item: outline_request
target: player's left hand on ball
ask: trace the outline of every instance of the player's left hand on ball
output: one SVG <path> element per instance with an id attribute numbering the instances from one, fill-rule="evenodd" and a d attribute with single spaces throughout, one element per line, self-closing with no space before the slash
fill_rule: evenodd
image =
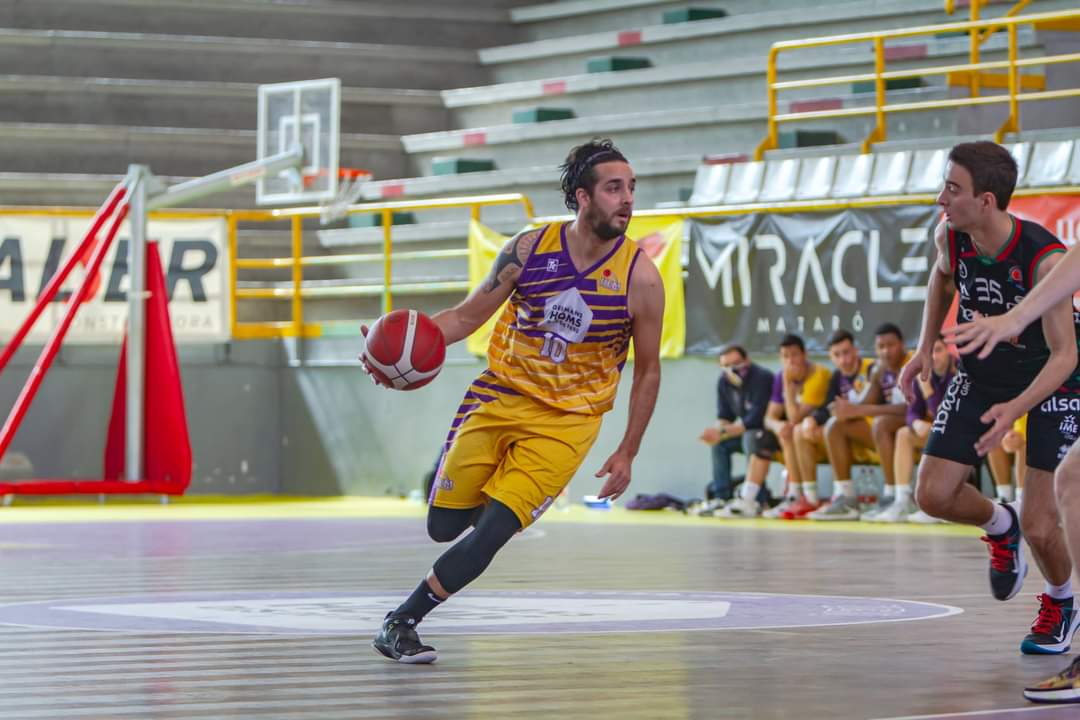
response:
<path id="1" fill-rule="evenodd" d="M 361 362 L 363 371 L 366 373 L 373 383 L 381 387 L 388 387 L 388 386 L 380 382 L 376 374 L 372 372 L 372 368 L 369 363 L 366 353 L 366 343 L 365 345 L 365 350 L 361 352 L 358 358 Z M 368 326 L 361 324 L 361 333 L 365 340 L 365 344 L 369 331 Z"/>
<path id="2" fill-rule="evenodd" d="M 990 429 L 980 437 L 976 444 L 976 451 L 980 457 L 984 456 L 992 450 L 1000 445 L 1002 439 L 1012 428 L 1019 415 L 1008 402 L 993 405 L 981 416 L 980 421 L 991 425 Z"/>
<path id="3" fill-rule="evenodd" d="M 631 459 L 624 453 L 617 451 L 609 457 L 595 476 L 599 478 L 607 476 L 606 480 L 597 495 L 601 499 L 609 498 L 614 501 L 619 498 L 629 486 L 631 478 Z"/>

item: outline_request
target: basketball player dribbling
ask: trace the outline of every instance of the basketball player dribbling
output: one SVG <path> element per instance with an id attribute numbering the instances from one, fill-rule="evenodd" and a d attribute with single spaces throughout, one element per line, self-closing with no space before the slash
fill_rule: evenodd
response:
<path id="1" fill-rule="evenodd" d="M 922 510 L 938 518 L 982 527 L 991 557 L 989 576 L 992 594 L 998 600 L 1009 600 L 1020 590 L 1027 570 L 1020 541 L 1023 534 L 1046 580 L 1036 621 L 1019 646 L 1027 654 L 1067 653 L 1079 618 L 1070 582 L 1071 566 L 1054 499 L 1053 474 L 1061 456 L 1070 422 L 1061 408 L 1076 391 L 1077 344 L 1071 302 L 1062 301 L 1049 308 L 1040 321 L 1020 328 L 1013 338 L 980 357 L 962 350 L 958 371 L 946 391 L 933 422 L 918 473 L 917 501 Z M 909 394 L 916 374 L 925 380 L 930 370 L 930 349 L 941 328 L 954 293 L 959 292 L 960 321 L 1003 314 L 1046 278 L 1065 252 L 1063 244 L 1045 228 L 1006 212 L 1017 178 L 1017 165 L 1007 150 L 993 142 L 981 141 L 956 145 L 950 152 L 943 191 L 937 196 L 946 218 L 935 230 L 937 258 L 931 270 L 919 347 L 901 375 L 901 387 Z M 965 481 L 982 456 L 998 445 L 1015 420 L 1029 410 L 1024 500 L 1019 514 L 1010 504 L 995 504 Z"/>
<path id="2" fill-rule="evenodd" d="M 475 529 L 443 553 L 409 597 L 386 617 L 372 645 L 385 657 L 404 663 L 431 663 L 437 650 L 421 641 L 415 628 L 427 614 L 478 577 L 506 542 L 540 517 L 574 476 L 598 434 L 602 415 L 612 407 L 631 341 L 635 355 L 628 424 L 621 442 L 595 475 L 606 478 L 598 495 L 614 499 L 623 494 L 631 481 L 631 467 L 655 405 L 660 381 L 659 351 L 664 301 L 662 279 L 650 259 L 624 234 L 632 214 L 636 179 L 626 159 L 609 141 L 593 141 L 572 149 L 562 167 L 562 191 L 575 220 L 519 233 L 500 251 L 488 278 L 459 305 L 432 316 L 448 344 L 462 340 L 480 327 L 509 299 L 494 329 L 488 352 L 488 368 L 471 384 L 454 419 L 429 499 L 427 531 L 435 542 L 452 542 L 471 526 Z"/>

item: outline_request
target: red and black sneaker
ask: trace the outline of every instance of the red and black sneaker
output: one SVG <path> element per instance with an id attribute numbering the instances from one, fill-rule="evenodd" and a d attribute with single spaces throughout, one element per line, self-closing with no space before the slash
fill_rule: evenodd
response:
<path id="1" fill-rule="evenodd" d="M 1021 545 L 1022 534 L 1018 517 L 1014 509 L 1008 503 L 1001 503 L 1010 515 L 1012 522 L 1009 530 L 1000 535 L 986 535 L 980 539 L 988 544 L 990 552 L 990 561 L 989 578 L 993 597 L 998 600 L 1005 601 L 1015 596 L 1021 588 L 1027 572 L 1027 568 Z"/>
<path id="2" fill-rule="evenodd" d="M 1046 594 L 1036 596 L 1040 603 L 1039 613 L 1029 633 L 1023 640 L 1020 647 L 1022 654 L 1062 654 L 1069 651 L 1072 639 L 1077 629 L 1080 616 L 1076 610 L 1073 597 L 1062 599 L 1055 599 Z"/>

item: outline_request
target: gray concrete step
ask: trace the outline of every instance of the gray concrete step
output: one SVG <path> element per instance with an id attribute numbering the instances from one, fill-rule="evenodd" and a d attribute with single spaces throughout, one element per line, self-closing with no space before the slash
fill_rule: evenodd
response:
<path id="1" fill-rule="evenodd" d="M 29 29 L 67 29 L 202 35 L 211 27 L 215 35 L 328 41 L 356 43 L 360 42 L 474 48 L 489 44 L 493 33 L 512 40 L 515 36 L 507 8 L 479 5 L 464 0 L 413 2 L 365 1 L 344 3 L 321 0 L 276 0 L 127 0 L 35 0 L 31 3 L 14 0 L 0 0 L 0 26 Z"/>
<path id="2" fill-rule="evenodd" d="M 410 178 L 371 182 L 364 186 L 363 201 L 452 197 L 510 192 L 518 192 L 527 195 L 533 203 L 538 217 L 567 213 L 559 187 L 558 164 L 566 154 L 567 146 L 542 165 L 460 175 Z M 631 158 L 638 181 L 636 207 L 645 208 L 676 197 L 680 187 L 691 187 L 696 169 L 701 161 L 702 153 L 700 149 L 691 154 L 658 156 L 647 154 Z M 483 208 L 482 221 L 486 224 L 505 222 L 511 225 L 524 219 L 521 205 L 508 205 Z M 422 222 L 456 221 L 462 217 L 463 210 L 425 211 Z"/>
<path id="3" fill-rule="evenodd" d="M 0 122 L 93 124 L 227 129 L 250 129 L 256 126 L 256 84 L 248 83 L 13 75 L 0 75 Z M 343 87 L 342 92 L 341 132 L 394 134 L 434 131 L 448 127 L 447 113 L 437 91 Z"/>
<path id="4" fill-rule="evenodd" d="M 441 91 L 446 105 L 450 110 L 456 128 L 480 128 L 508 123 L 516 107 L 538 105 L 572 108 L 578 118 L 611 113 L 614 107 L 623 111 L 691 107 L 709 98 L 738 98 L 739 103 L 766 101 L 766 56 L 755 54 L 724 63 L 705 61 L 614 73 L 584 74 Z M 829 48 L 781 55 L 778 66 L 784 81 L 872 72 L 874 63 L 863 47 L 844 49 Z M 944 38 L 919 39 L 891 45 L 897 58 L 888 64 L 889 70 L 964 63 L 968 53 L 967 38 Z M 785 91 L 778 94 L 782 111 L 793 101 L 839 97 L 851 91 L 851 83 Z M 983 47 L 983 60 L 1005 60 L 1007 40 L 1004 35 L 992 37 Z M 1031 31 L 1023 30 L 1017 35 L 1023 56 L 1042 55 L 1042 48 Z M 929 84 L 945 82 L 942 75 L 926 77 Z"/>
<path id="5" fill-rule="evenodd" d="M 621 28 L 569 37 L 496 47 L 480 51 L 481 63 L 493 69 L 497 82 L 556 77 L 583 73 L 588 58 L 601 55 L 622 55 L 649 58 L 655 66 L 713 60 L 724 63 L 734 58 L 766 54 L 771 43 L 799 38 L 906 27 L 946 20 L 940 0 L 862 0 L 858 2 L 828 4 L 815 8 L 813 13 L 797 13 L 786 10 L 749 13 L 720 19 L 670 25 L 655 25 L 631 31 Z"/>
<path id="6" fill-rule="evenodd" d="M 0 166 L 8 172 L 41 173 L 123 173 L 130 163 L 148 164 L 157 175 L 198 176 L 253 160 L 256 155 L 256 134 L 254 130 L 223 130 L 60 124 L 0 123 L 0 134 L 5 140 L 0 146 Z M 343 134 L 341 138 L 341 166 L 369 169 L 378 177 L 400 177 L 405 169 L 404 156 L 397 135 Z"/>
<path id="7" fill-rule="evenodd" d="M 436 89 L 482 84 L 488 76 L 478 65 L 475 50 L 406 45 L 322 42 L 272 39 L 105 32 L 0 28 L 0 66 L 5 73 L 33 75 L 41 74 L 76 77 L 112 77 L 258 83 L 289 81 L 338 76 L 346 86 Z"/>
<path id="8" fill-rule="evenodd" d="M 511 16 L 524 40 L 540 40 L 612 30 L 623 30 L 648 27 L 660 24 L 664 12 L 688 7 L 721 8 L 730 16 L 769 11 L 782 11 L 798 17 L 809 7 L 804 0 L 682 0 L 565 0 L 523 6 L 511 10 Z M 983 15 L 998 15 L 1013 4 L 1012 0 L 989 0 L 990 8 L 984 8 Z M 966 19 L 966 8 L 960 8 L 953 19 Z M 817 3 L 815 9 L 822 6 L 827 3 Z"/>
<path id="9" fill-rule="evenodd" d="M 655 156 L 659 152 L 681 155 L 696 153 L 750 153 L 765 136 L 767 129 L 767 104 L 758 102 L 735 105 L 716 105 L 619 113 L 528 125 L 507 125 L 402 137 L 412 168 L 419 174 L 430 174 L 432 162 L 437 158 L 472 157 L 493 159 L 499 169 L 531 166 L 539 158 L 551 158 L 554 165 L 564 157 L 568 149 L 586 137 L 610 136 L 630 159 Z M 828 118 L 790 123 L 780 130 L 836 130 L 848 142 L 862 141 L 873 128 L 872 114 L 849 118 Z M 905 137 L 937 133 L 942 123 L 953 122 L 951 114 L 941 118 L 937 112 L 893 114 L 888 119 L 890 137 Z M 945 99 L 949 94 L 946 88 L 938 86 L 889 93 L 890 102 L 910 102 Z M 841 107 L 871 107 L 873 98 L 848 93 L 838 97 Z"/>

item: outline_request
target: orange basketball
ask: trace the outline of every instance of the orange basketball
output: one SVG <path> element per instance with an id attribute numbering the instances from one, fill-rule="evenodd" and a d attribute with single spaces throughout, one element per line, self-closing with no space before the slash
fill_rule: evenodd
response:
<path id="1" fill-rule="evenodd" d="M 393 311 L 379 318 L 370 328 L 367 336 L 365 353 L 370 368 L 380 382 L 399 390 L 414 390 L 431 382 L 439 374 L 445 359 L 446 344 L 440 329 L 430 317 L 418 311 L 402 309 Z"/>

